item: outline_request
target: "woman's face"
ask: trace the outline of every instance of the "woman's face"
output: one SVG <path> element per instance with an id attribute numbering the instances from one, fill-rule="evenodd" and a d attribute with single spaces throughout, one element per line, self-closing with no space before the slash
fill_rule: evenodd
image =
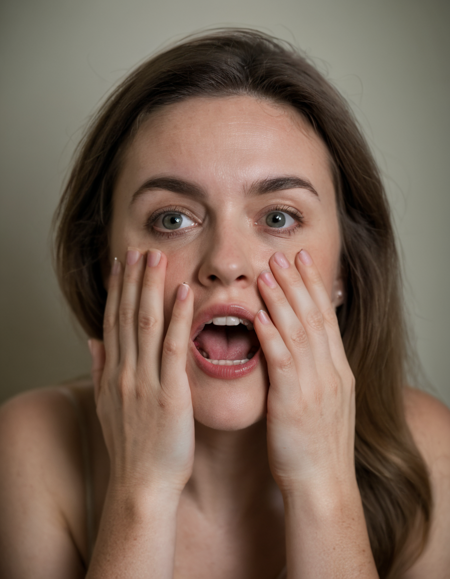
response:
<path id="1" fill-rule="evenodd" d="M 160 249 L 168 258 L 165 288 L 164 318 L 167 331 L 178 285 L 187 281 L 194 294 L 194 324 L 209 306 L 231 304 L 241 306 L 253 315 L 262 308 L 268 311 L 257 288 L 257 278 L 262 270 L 269 269 L 269 259 L 276 251 L 283 252 L 291 263 L 302 248 L 307 249 L 318 267 L 333 302 L 339 283 L 340 236 L 335 197 L 327 149 L 307 123 L 294 110 L 247 96 L 219 98 L 194 98 L 168 107 L 150 117 L 141 127 L 127 151 L 114 191 L 113 216 L 110 234 L 111 245 L 110 258 L 116 257 L 124 264 L 127 247 L 137 248 L 143 253 L 152 248 Z M 245 428 L 264 417 L 267 392 L 269 385 L 265 359 L 262 355 L 255 368 L 249 374 L 231 380 L 208 376 L 198 365 L 190 348 L 188 355 L 187 369 L 196 421 L 218 430 L 235 430 Z M 167 180 L 145 188 L 144 184 L 157 178 Z M 153 221 L 152 216 L 164 209 L 171 215 L 160 215 Z"/>

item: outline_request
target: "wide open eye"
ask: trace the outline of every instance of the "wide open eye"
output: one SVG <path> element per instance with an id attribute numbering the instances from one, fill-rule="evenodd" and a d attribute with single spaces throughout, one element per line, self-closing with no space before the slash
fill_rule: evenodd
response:
<path id="1" fill-rule="evenodd" d="M 176 235 L 178 231 L 189 228 L 197 224 L 183 212 L 176 210 L 173 207 L 159 212 L 157 214 L 150 217 L 146 224 L 146 228 L 157 236 L 167 236 Z"/>
<path id="2" fill-rule="evenodd" d="M 290 214 L 283 211 L 276 210 L 278 211 L 271 211 L 266 217 L 265 221 L 268 226 L 272 228 L 284 228 L 285 225 L 290 226 L 296 223 L 296 221 Z"/>
<path id="3" fill-rule="evenodd" d="M 151 216 L 146 223 L 146 229 L 157 236 L 166 237 L 172 237 L 182 233 L 183 230 L 192 230 L 199 224 L 186 214 L 184 209 L 181 211 L 174 207 L 169 207 Z M 278 231 L 283 234 L 290 234 L 295 232 L 303 223 L 303 215 L 297 210 L 287 206 L 276 206 L 269 209 L 264 218 L 264 222 L 271 230 Z"/>
<path id="4" fill-rule="evenodd" d="M 269 208 L 265 215 L 264 220 L 265 224 L 269 227 L 269 231 L 277 232 L 277 234 L 286 235 L 291 235 L 304 225 L 304 216 L 300 211 L 292 207 L 283 205 L 277 205 Z"/>
<path id="5" fill-rule="evenodd" d="M 164 229 L 171 231 L 183 228 L 182 226 L 185 225 L 189 226 L 193 224 L 192 220 L 184 214 L 180 213 L 164 213 L 159 216 L 159 221 Z M 185 223 L 189 221 L 191 223 Z"/>

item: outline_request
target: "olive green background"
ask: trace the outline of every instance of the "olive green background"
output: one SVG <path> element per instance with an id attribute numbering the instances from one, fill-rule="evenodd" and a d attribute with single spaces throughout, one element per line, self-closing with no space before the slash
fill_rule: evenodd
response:
<path id="1" fill-rule="evenodd" d="M 382 168 L 401 245 L 406 279 L 405 294 L 416 336 L 418 355 L 425 373 L 414 383 L 430 391 L 450 405 L 449 299 L 450 277 L 449 113 L 450 95 L 450 3 L 446 0 L 224 0 L 177 0 L 155 1 L 129 0 L 2 0 L 0 7 L 0 171 L 1 363 L 0 401 L 24 390 L 57 383 L 89 371 L 89 358 L 85 338 L 73 322 L 59 294 L 51 264 L 50 224 L 72 153 L 86 123 L 107 92 L 137 64 L 153 52 L 189 33 L 213 26 L 234 25 L 254 27 L 290 41 L 305 50 L 350 101 Z"/>

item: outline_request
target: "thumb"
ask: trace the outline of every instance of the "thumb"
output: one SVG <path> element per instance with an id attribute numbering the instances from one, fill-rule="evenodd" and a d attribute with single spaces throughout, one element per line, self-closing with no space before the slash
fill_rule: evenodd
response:
<path id="1" fill-rule="evenodd" d="M 94 384 L 95 398 L 96 403 L 97 401 L 100 390 L 101 379 L 103 372 L 106 358 L 104 344 L 100 341 L 92 338 L 88 340 L 88 344 L 91 355 L 92 361 L 91 374 Z"/>

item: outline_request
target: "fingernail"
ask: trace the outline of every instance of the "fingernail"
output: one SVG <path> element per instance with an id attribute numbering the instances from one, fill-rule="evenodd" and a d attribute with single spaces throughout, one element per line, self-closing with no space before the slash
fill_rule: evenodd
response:
<path id="1" fill-rule="evenodd" d="M 131 249 L 127 251 L 126 260 L 128 265 L 134 265 L 139 259 L 141 255 L 140 252 L 134 249 Z"/>
<path id="2" fill-rule="evenodd" d="M 309 254 L 306 250 L 302 249 L 299 253 L 299 257 L 303 264 L 306 265 L 310 265 L 312 264 L 312 260 Z"/>
<path id="3" fill-rule="evenodd" d="M 94 353 L 93 351 L 94 349 L 94 344 L 92 339 L 88 339 L 88 341 L 87 341 L 91 356 L 93 357 Z"/>
<path id="4" fill-rule="evenodd" d="M 280 267 L 285 268 L 289 268 L 289 263 L 284 254 L 280 252 L 276 252 L 274 255 L 274 260 Z"/>
<path id="5" fill-rule="evenodd" d="M 277 285 L 273 276 L 268 270 L 264 270 L 260 275 L 261 278 L 266 284 L 267 285 L 272 288 L 275 288 L 276 286 Z"/>
<path id="6" fill-rule="evenodd" d="M 148 267 L 154 267 L 158 265 L 160 261 L 161 257 L 161 252 L 156 250 L 150 250 L 148 253 L 147 259 L 147 263 Z"/>
<path id="7" fill-rule="evenodd" d="M 178 287 L 177 295 L 177 299 L 181 301 L 185 300 L 188 294 L 189 288 L 188 284 L 184 283 Z"/>
<path id="8" fill-rule="evenodd" d="M 264 310 L 259 310 L 257 314 L 258 316 L 258 317 L 263 324 L 267 324 L 271 321 Z"/>
<path id="9" fill-rule="evenodd" d="M 127 252 L 127 264 L 130 265 L 134 265 L 138 261 L 141 256 L 141 253 L 136 249 L 129 249 Z"/>
<path id="10" fill-rule="evenodd" d="M 115 256 L 112 267 L 111 272 L 112 275 L 117 275 L 120 271 L 120 263 L 117 258 Z"/>

